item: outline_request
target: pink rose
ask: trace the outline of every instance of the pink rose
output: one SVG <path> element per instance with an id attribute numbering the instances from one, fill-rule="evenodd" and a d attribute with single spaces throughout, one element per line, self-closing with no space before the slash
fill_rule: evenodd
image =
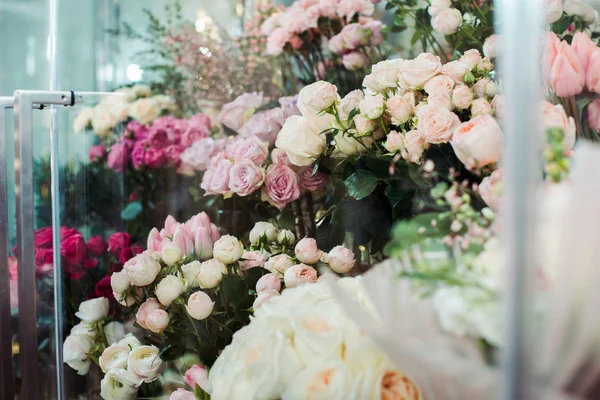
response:
<path id="1" fill-rule="evenodd" d="M 497 211 L 499 207 L 500 198 L 502 193 L 503 181 L 503 169 L 498 169 L 489 176 L 484 178 L 479 186 L 479 192 L 482 198 L 488 206 L 492 209 Z"/>
<path id="2" fill-rule="evenodd" d="M 464 76 L 469 70 L 468 66 L 461 61 L 457 60 L 453 61 L 444 64 L 441 70 L 442 74 L 449 77 L 457 83 L 460 84 L 464 83 Z"/>
<path id="3" fill-rule="evenodd" d="M 467 65 L 470 71 L 471 70 L 477 66 L 480 62 L 482 59 L 480 52 L 476 49 L 472 49 L 467 51 L 461 56 L 460 61 Z"/>
<path id="4" fill-rule="evenodd" d="M 405 90 L 422 88 L 428 81 L 439 74 L 443 68 L 439 57 L 429 53 L 421 53 L 418 57 L 412 60 L 406 60 L 400 65 L 399 80 L 398 80 L 400 88 Z"/>
<path id="5" fill-rule="evenodd" d="M 244 93 L 233 101 L 224 105 L 220 113 L 218 114 L 217 118 L 224 126 L 237 132 L 249 119 L 253 115 L 255 110 L 267 102 L 262 93 Z"/>
<path id="6" fill-rule="evenodd" d="M 193 392 L 180 388 L 179 388 L 170 394 L 169 400 L 196 400 L 196 397 Z"/>
<path id="7" fill-rule="evenodd" d="M 260 267 L 264 267 L 265 263 L 268 259 L 270 255 L 268 253 L 264 253 L 260 251 L 248 251 L 244 250 L 241 258 L 239 261 L 240 270 L 244 271 L 253 268 Z"/>
<path id="8" fill-rule="evenodd" d="M 263 169 L 255 164 L 250 159 L 244 159 L 246 160 L 239 161 L 234 164 L 229 171 L 229 187 L 232 192 L 237 194 L 242 197 L 251 194 L 262 186 L 265 178 L 265 173 Z"/>
<path id="9" fill-rule="evenodd" d="M 370 34 L 369 30 L 364 28 L 363 26 L 358 23 L 352 23 L 345 26 L 342 30 L 340 34 L 343 38 L 345 45 L 346 49 L 353 50 L 361 46 L 367 45 L 369 42 Z"/>
<path id="10" fill-rule="evenodd" d="M 288 204 L 298 199 L 300 195 L 300 190 L 298 180 L 298 176 L 290 167 L 280 164 L 269 166 L 266 174 L 265 181 L 262 191 L 262 199 L 270 203 L 281 210 Z"/>
<path id="11" fill-rule="evenodd" d="M 333 271 L 337 273 L 342 274 L 347 272 L 354 267 L 356 261 L 355 259 L 355 255 L 353 251 L 343 246 L 336 246 L 327 253 L 323 255 L 323 261 L 327 263 Z"/>
<path id="12" fill-rule="evenodd" d="M 144 329 L 148 329 L 146 322 L 148 317 L 153 311 L 157 310 L 162 309 L 162 305 L 158 302 L 156 298 L 148 298 L 139 308 L 136 314 L 136 320 L 139 325 Z"/>
<path id="13" fill-rule="evenodd" d="M 257 281 L 256 288 L 256 293 L 260 293 L 267 290 L 274 290 L 279 292 L 281 289 L 281 283 L 279 277 L 272 273 L 270 273 L 263 276 Z"/>
<path id="14" fill-rule="evenodd" d="M 206 392 L 210 392 L 210 385 L 208 380 L 208 376 L 206 368 L 202 365 L 196 364 L 186 371 L 184 377 L 185 382 L 192 388 L 195 389 L 196 384 L 197 385 Z"/>
<path id="15" fill-rule="evenodd" d="M 304 167 L 300 167 L 297 172 L 298 175 L 300 188 L 306 190 L 310 192 L 314 192 L 323 188 L 329 183 L 329 177 L 325 174 L 320 171 L 314 171 L 314 167 L 310 166 L 306 166 Z"/>
<path id="16" fill-rule="evenodd" d="M 451 144 L 459 160 L 469 168 L 475 168 L 495 163 L 499 160 L 502 153 L 503 143 L 503 133 L 500 127 L 494 118 L 489 115 L 475 117 L 457 127 L 452 137 Z"/>
<path id="17" fill-rule="evenodd" d="M 45 227 L 39 229 L 35 231 L 34 236 L 34 246 L 37 248 L 47 248 L 51 249 L 53 244 L 52 231 L 52 227 Z"/>
<path id="18" fill-rule="evenodd" d="M 200 171 L 205 171 L 208 167 L 212 158 L 224 148 L 225 140 L 215 140 L 211 138 L 204 138 L 193 143 L 192 146 L 186 149 L 181 153 L 180 158 L 182 162 L 190 166 L 195 170 Z"/>
<path id="19" fill-rule="evenodd" d="M 102 160 L 106 155 L 106 149 L 104 145 L 94 145 L 96 146 L 92 146 L 89 152 L 89 159 L 91 163 L 97 162 Z"/>
<path id="20" fill-rule="evenodd" d="M 342 59 L 343 66 L 350 71 L 356 71 L 360 70 L 366 66 L 369 62 L 365 55 L 359 52 L 350 52 L 352 53 L 345 54 Z"/>
<path id="21" fill-rule="evenodd" d="M 144 159 L 144 163 L 148 168 L 152 169 L 159 168 L 163 165 L 165 158 L 165 152 L 163 149 L 151 146 L 145 150 Z"/>
<path id="22" fill-rule="evenodd" d="M 600 48 L 596 47 L 593 51 L 590 56 L 590 60 L 587 72 L 586 81 L 587 88 L 591 91 L 600 94 Z"/>
<path id="23" fill-rule="evenodd" d="M 179 138 L 183 132 L 181 129 L 187 128 L 178 123 L 176 119 L 170 116 L 164 116 L 155 120 L 154 123 L 150 126 L 147 140 L 151 143 L 158 146 L 167 145 L 176 141 L 176 138 Z"/>
<path id="24" fill-rule="evenodd" d="M 452 98 L 451 96 L 453 106 L 460 110 L 464 110 L 470 107 L 472 103 L 473 99 L 473 93 L 469 87 L 465 85 L 457 85 L 454 89 L 452 93 Z"/>
<path id="25" fill-rule="evenodd" d="M 494 58 L 498 57 L 500 50 L 500 44 L 501 38 L 499 34 L 494 34 L 486 38 L 483 45 L 483 52 L 485 56 L 490 58 Z"/>
<path id="26" fill-rule="evenodd" d="M 337 15 L 346 19 L 347 22 L 353 19 L 355 15 L 368 16 L 372 15 L 374 11 L 374 6 L 371 2 L 363 0 L 346 0 L 337 2 L 336 7 Z"/>
<path id="27" fill-rule="evenodd" d="M 148 128 L 144 125 L 136 121 L 132 121 L 127 124 L 125 131 L 125 135 L 129 137 L 133 136 L 133 138 L 137 141 L 145 140 L 148 135 Z"/>
<path id="28" fill-rule="evenodd" d="M 600 99 L 596 99 L 589 104 L 587 108 L 588 123 L 593 130 L 600 133 Z"/>
<path id="29" fill-rule="evenodd" d="M 129 234 L 124 232 L 116 232 L 109 237 L 108 244 L 108 251 L 116 255 L 120 254 L 121 250 L 127 247 L 130 247 L 131 243 L 131 239 Z"/>
<path id="30" fill-rule="evenodd" d="M 244 138 L 238 138 L 235 142 L 231 150 L 232 154 L 232 158 L 236 161 L 241 161 L 245 160 L 250 161 L 259 166 L 263 164 L 269 154 L 268 150 L 269 144 L 255 136 Z"/>
<path id="31" fill-rule="evenodd" d="M 303 238 L 296 244 L 295 249 L 295 253 L 296 257 L 300 262 L 308 264 L 312 264 L 316 263 L 320 260 L 323 253 L 318 247 L 316 240 L 312 238 Z"/>
<path id="32" fill-rule="evenodd" d="M 106 252 L 108 247 L 104 239 L 100 236 L 92 236 L 88 241 L 88 249 L 91 255 L 95 257 L 99 257 L 103 256 Z"/>
<path id="33" fill-rule="evenodd" d="M 447 9 L 440 11 L 436 16 L 432 18 L 431 24 L 434 30 L 444 35 L 451 35 L 457 32 L 458 28 L 462 25 L 463 20 L 462 17 L 462 13 L 458 10 L 454 8 L 447 8 Z"/>
<path id="34" fill-rule="evenodd" d="M 433 78 L 426 83 L 424 87 L 425 92 L 429 95 L 433 95 L 438 94 L 450 96 L 455 85 L 454 81 L 451 77 L 444 75 L 440 75 Z"/>
<path id="35" fill-rule="evenodd" d="M 277 148 L 276 148 L 272 150 L 271 155 L 271 160 L 273 164 L 280 164 L 284 165 L 291 166 L 291 163 L 288 157 L 286 152 L 284 150 Z"/>
<path id="36" fill-rule="evenodd" d="M 180 156 L 183 152 L 184 151 L 184 147 L 183 146 L 174 144 L 169 146 L 165 149 L 165 153 L 164 153 L 166 158 L 172 165 L 177 166 L 180 164 Z"/>
<path id="37" fill-rule="evenodd" d="M 133 168 L 137 170 L 141 169 L 144 165 L 144 158 L 146 150 L 146 142 L 141 141 L 136 143 L 131 153 L 131 157 Z M 109 156 L 110 158 L 110 153 Z"/>
<path id="38" fill-rule="evenodd" d="M 423 153 L 427 146 L 427 144 L 420 134 L 417 130 L 411 130 L 404 135 L 404 145 L 401 150 L 401 154 L 404 159 L 410 162 L 419 163 L 421 160 Z"/>
<path id="39" fill-rule="evenodd" d="M 556 50 L 556 57 L 548 57 L 552 59 L 549 65 L 549 70 L 546 79 L 556 95 L 560 97 L 569 97 L 581 93 L 585 85 L 586 81 L 585 71 L 577 55 L 571 46 L 567 42 L 562 41 Z M 553 47 L 548 47 L 550 52 L 554 51 Z"/>
<path id="40" fill-rule="evenodd" d="M 544 130 L 552 128 L 559 128 L 563 130 L 565 135 L 563 142 L 565 150 L 570 150 L 575 145 L 576 137 L 576 127 L 574 119 L 572 117 L 568 117 L 562 105 L 555 105 L 546 101 L 542 101 L 542 123 Z"/>
<path id="41" fill-rule="evenodd" d="M 317 281 L 318 277 L 317 271 L 313 267 L 303 264 L 297 264 L 287 269 L 284 274 L 284 281 L 286 288 L 292 288 L 300 285 L 309 283 L 313 283 Z"/>
<path id="42" fill-rule="evenodd" d="M 119 143 L 112 145 L 107 159 L 107 164 L 110 169 L 120 172 L 124 172 L 127 165 L 128 159 L 128 151 L 125 145 Z"/>
<path id="43" fill-rule="evenodd" d="M 228 184 L 229 180 L 229 172 L 233 165 L 233 163 L 225 158 L 221 158 L 216 164 L 211 166 L 205 173 L 200 187 L 206 191 L 206 195 L 217 194 L 225 194 L 231 191 Z"/>
<path id="44" fill-rule="evenodd" d="M 474 117 L 484 115 L 490 115 L 492 112 L 492 107 L 489 101 L 484 98 L 480 98 L 473 100 L 473 101 L 471 105 L 471 116 Z"/>
<path id="45" fill-rule="evenodd" d="M 65 258 L 67 262 L 71 265 L 82 265 L 85 260 L 86 260 L 88 253 L 87 247 L 84 239 L 81 234 L 75 234 L 66 238 L 61 241 L 60 248 L 61 256 Z"/>
<path id="46" fill-rule="evenodd" d="M 341 55 L 345 53 L 347 51 L 346 44 L 344 40 L 344 37 L 341 33 L 334 36 L 329 40 L 328 44 L 329 50 L 333 53 L 337 55 Z"/>
<path id="47" fill-rule="evenodd" d="M 453 133 L 456 128 L 460 124 L 460 120 L 457 115 L 445 108 L 432 106 L 433 105 L 426 105 L 418 107 L 416 114 L 418 118 L 418 130 L 426 142 L 436 144 L 448 142 L 451 138 Z"/>
<path id="48" fill-rule="evenodd" d="M 277 118 L 275 117 L 278 112 L 282 113 L 282 109 L 274 109 L 270 110 L 261 111 L 253 115 L 244 125 L 239 132 L 240 136 L 249 137 L 256 136 L 261 140 L 268 143 L 269 145 L 273 145 L 279 131 L 282 125 L 277 121 L 282 119 L 281 117 Z"/>

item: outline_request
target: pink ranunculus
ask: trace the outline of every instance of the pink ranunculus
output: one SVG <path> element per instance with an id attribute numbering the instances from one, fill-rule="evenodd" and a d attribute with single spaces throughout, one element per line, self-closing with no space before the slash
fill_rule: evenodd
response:
<path id="1" fill-rule="evenodd" d="M 261 140 L 268 143 L 269 145 L 273 145 L 278 133 L 281 129 L 282 124 L 278 123 L 278 118 L 274 118 L 275 113 L 281 109 L 269 110 L 261 111 L 253 115 L 244 125 L 239 132 L 240 136 L 249 137 L 256 136 Z"/>
<path id="2" fill-rule="evenodd" d="M 451 138 L 453 133 L 456 128 L 460 124 L 460 120 L 457 115 L 445 108 L 432 106 L 433 105 L 425 105 L 417 108 L 416 114 L 418 118 L 418 130 L 426 142 L 436 144 L 448 142 Z"/>
<path id="3" fill-rule="evenodd" d="M 239 260 L 240 270 L 244 271 L 253 268 L 259 267 L 263 268 L 266 261 L 267 261 L 270 255 L 268 253 L 264 253 L 260 251 L 248 251 L 244 250 L 240 262 Z"/>
<path id="4" fill-rule="evenodd" d="M 34 246 L 37 248 L 47 248 L 51 249 L 53 244 L 52 231 L 52 227 L 45 227 L 37 230 L 34 234 Z"/>
<path id="5" fill-rule="evenodd" d="M 586 83 L 588 90 L 596 93 L 600 94 L 600 47 L 595 47 L 590 56 L 590 60 L 587 72 L 586 79 Z"/>
<path id="6" fill-rule="evenodd" d="M 246 159 L 246 160 L 237 161 L 229 171 L 229 182 L 228 184 L 231 191 L 243 197 L 248 195 L 259 189 L 263 184 L 265 177 L 265 172 L 261 167 L 255 164 L 250 160 Z"/>
<path id="7" fill-rule="evenodd" d="M 229 184 L 229 172 L 233 165 L 232 162 L 222 157 L 216 164 L 211 166 L 205 173 L 200 187 L 206 191 L 206 195 L 223 194 L 230 192 Z"/>
<path id="8" fill-rule="evenodd" d="M 144 140 L 147 138 L 148 134 L 148 127 L 142 124 L 137 121 L 132 121 L 127 124 L 127 125 L 125 130 L 127 135 L 128 132 L 135 140 L 136 141 Z"/>
<path id="9" fill-rule="evenodd" d="M 165 156 L 166 158 L 172 165 L 177 166 L 181 163 L 180 157 L 181 155 L 185 149 L 182 145 L 173 144 L 175 145 L 173 145 L 168 146 L 165 150 Z"/>
<path id="10" fill-rule="evenodd" d="M 469 168 L 481 167 L 498 162 L 502 153 L 503 143 L 504 138 L 502 130 L 494 118 L 489 115 L 484 115 L 473 118 L 469 121 L 464 123 L 457 127 L 452 137 L 451 144 L 458 159 L 462 162 Z"/>
<path id="11" fill-rule="evenodd" d="M 320 171 L 314 171 L 314 167 L 310 166 L 306 166 L 304 167 L 300 167 L 297 172 L 299 180 L 299 184 L 301 188 L 310 192 L 314 192 L 323 188 L 327 185 L 329 181 L 329 177 L 325 174 Z"/>
<path id="12" fill-rule="evenodd" d="M 497 211 L 499 207 L 500 199 L 502 193 L 503 173 L 503 169 L 498 169 L 489 176 L 484 178 L 478 188 L 480 194 L 482 198 L 488 206 L 492 209 Z"/>
<path id="13" fill-rule="evenodd" d="M 267 101 L 262 93 L 244 93 L 233 101 L 224 105 L 217 117 L 218 119 L 224 126 L 237 132 L 249 119 L 254 113 L 256 109 L 266 103 Z"/>
<path id="14" fill-rule="evenodd" d="M 280 164 L 284 165 L 291 166 L 291 163 L 288 157 L 286 152 L 284 150 L 277 148 L 276 148 L 272 150 L 271 155 L 271 160 L 273 164 Z"/>
<path id="15" fill-rule="evenodd" d="M 154 298 L 148 298 L 139 308 L 136 314 L 136 321 L 142 328 L 147 329 L 146 321 L 150 313 L 158 309 L 162 309 L 162 305 Z"/>
<path id="16" fill-rule="evenodd" d="M 127 147 L 123 144 L 116 143 L 111 146 L 110 151 L 108 155 L 107 162 L 108 167 L 113 170 L 120 172 L 124 172 L 127 165 L 128 159 L 128 152 Z"/>
<path id="17" fill-rule="evenodd" d="M 576 53 L 583 68 L 587 73 L 590 61 L 592 53 L 596 47 L 596 44 L 592 41 L 588 35 L 582 32 L 578 32 L 574 34 L 571 46 L 575 53 Z"/>
<path id="18" fill-rule="evenodd" d="M 89 157 L 90 163 L 94 163 L 102 160 L 106 155 L 106 149 L 104 145 L 94 145 L 96 146 L 92 146 L 89 152 Z"/>
<path id="19" fill-rule="evenodd" d="M 577 55 L 571 46 L 567 42 L 563 41 L 558 48 L 556 56 L 551 66 L 549 73 L 549 80 L 550 86 L 555 94 L 560 97 L 568 97 L 576 95 L 582 92 L 586 82 L 586 78 L 585 71 Z M 592 66 L 590 61 L 590 71 Z"/>
<path id="20" fill-rule="evenodd" d="M 300 189 L 297 174 L 289 166 L 279 164 L 277 165 L 271 165 L 268 169 L 266 174 L 265 183 L 262 190 L 262 199 L 268 202 L 281 210 L 288 204 L 298 199 L 300 195 Z"/>
<path id="21" fill-rule="evenodd" d="M 100 236 L 92 236 L 88 241 L 88 249 L 91 255 L 95 257 L 101 257 L 106 253 L 107 249 L 107 244 L 104 239 Z"/>
<path id="22" fill-rule="evenodd" d="M 589 126 L 596 132 L 600 133 L 600 99 L 596 99 L 589 104 L 587 108 L 587 112 L 588 122 Z"/>
<path id="23" fill-rule="evenodd" d="M 129 234 L 125 232 L 117 232 L 112 234 L 109 238 L 108 243 L 108 251 L 112 253 L 117 256 L 119 255 L 122 249 L 131 245 L 131 238 Z"/>
<path id="24" fill-rule="evenodd" d="M 252 136 L 247 138 L 241 138 L 237 139 L 233 148 L 233 158 L 236 162 L 245 160 L 249 160 L 258 166 L 262 165 L 268 156 L 268 143 L 263 141 L 256 136 Z"/>
<path id="25" fill-rule="evenodd" d="M 71 265 L 82 265 L 87 258 L 88 252 L 85 240 L 81 234 L 76 234 L 62 240 L 60 247 L 61 256 L 65 258 L 67 262 Z"/>
<path id="26" fill-rule="evenodd" d="M 206 368 L 202 365 L 196 364 L 186 371 L 184 377 L 185 382 L 192 388 L 195 389 L 196 385 L 206 392 L 210 392 L 210 385 L 208 380 L 208 376 Z"/>

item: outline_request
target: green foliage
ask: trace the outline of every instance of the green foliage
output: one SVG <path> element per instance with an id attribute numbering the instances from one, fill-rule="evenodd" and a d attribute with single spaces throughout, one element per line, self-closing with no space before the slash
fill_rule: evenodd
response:
<path id="1" fill-rule="evenodd" d="M 344 183 L 350 196 L 357 200 L 363 199 L 372 193 L 375 189 L 378 183 L 378 178 L 374 174 L 367 170 L 360 169 L 358 170 L 345 180 Z"/>

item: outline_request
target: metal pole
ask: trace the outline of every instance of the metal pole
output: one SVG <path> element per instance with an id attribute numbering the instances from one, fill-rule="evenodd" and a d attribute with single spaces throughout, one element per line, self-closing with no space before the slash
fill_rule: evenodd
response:
<path id="1" fill-rule="evenodd" d="M 529 278 L 533 251 L 531 237 L 534 220 L 533 203 L 540 162 L 538 148 L 540 135 L 537 130 L 541 88 L 540 83 L 540 53 L 542 18 L 542 5 L 540 0 L 495 0 L 495 9 L 503 40 L 500 73 L 503 83 L 502 89 L 506 100 L 506 117 L 504 121 L 506 144 L 504 157 L 506 206 L 504 218 L 505 229 L 504 242 L 507 247 L 506 271 L 507 285 L 505 305 L 505 344 L 501 357 L 503 372 L 502 400 L 519 400 L 528 398 L 526 391 L 528 367 L 527 319 L 530 315 L 527 306 L 531 287 Z"/>
<path id="2" fill-rule="evenodd" d="M 9 252 L 8 233 L 8 193 L 7 189 L 8 173 L 7 153 L 2 157 L 0 157 L 0 266 L 7 265 L 4 268 L 0 267 L 0 397 L 4 399 L 10 399 L 14 398 L 14 381 L 12 347 L 12 333 L 10 295 L 10 281 L 8 263 Z M 7 149 L 6 114 L 8 109 L 12 109 L 14 102 L 14 97 L 0 97 L 0 149 Z"/>

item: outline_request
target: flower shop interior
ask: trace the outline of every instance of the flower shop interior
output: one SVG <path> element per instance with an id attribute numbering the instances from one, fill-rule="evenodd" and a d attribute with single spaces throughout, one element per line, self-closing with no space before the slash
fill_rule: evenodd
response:
<path id="1" fill-rule="evenodd" d="M 600 169 L 600 0 L 0 0 L 0 241 L 0 399 L 329 400 L 585 400 L 600 399 L 600 294 L 595 252 L 600 260 L 600 210 L 594 204 L 600 193 L 595 167 Z"/>

